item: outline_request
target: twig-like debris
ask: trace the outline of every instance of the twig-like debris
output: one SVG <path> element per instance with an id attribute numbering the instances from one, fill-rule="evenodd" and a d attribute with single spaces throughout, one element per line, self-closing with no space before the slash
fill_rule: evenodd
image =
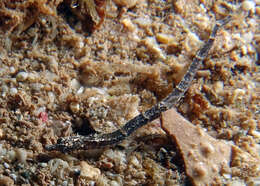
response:
<path id="1" fill-rule="evenodd" d="M 197 52 L 196 56 L 193 60 L 184 76 L 177 86 L 173 90 L 168 96 L 148 110 L 140 114 L 134 118 L 130 120 L 121 128 L 111 133 L 101 134 L 96 134 L 85 136 L 77 135 L 79 136 L 72 136 L 58 139 L 57 144 L 51 145 L 47 145 L 45 150 L 56 150 L 64 152 L 68 152 L 73 150 L 88 149 L 95 149 L 100 148 L 118 143 L 126 138 L 131 135 L 134 131 L 150 122 L 155 119 L 159 117 L 161 113 L 177 105 L 180 100 L 184 95 L 187 90 L 190 86 L 193 79 L 196 73 L 200 67 L 200 65 L 207 55 L 212 46 L 215 39 L 216 34 L 219 28 L 227 24 L 231 20 L 231 16 L 227 16 L 227 17 L 217 22 L 212 31 L 208 40 L 202 48 Z"/>

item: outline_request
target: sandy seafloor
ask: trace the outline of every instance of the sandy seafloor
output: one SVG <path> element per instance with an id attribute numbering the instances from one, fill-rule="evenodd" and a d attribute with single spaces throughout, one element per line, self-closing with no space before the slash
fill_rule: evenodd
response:
<path id="1" fill-rule="evenodd" d="M 231 1 L 153 0 L 126 0 L 106 1 L 104 22 L 93 31 L 90 26 L 101 19 L 92 12 L 90 16 L 84 8 L 78 9 L 88 1 L 82 0 L 75 4 L 74 11 L 69 5 L 71 1 L 55 0 L 1 0 L 0 5 L 0 185 L 134 185 L 191 185 L 191 179 L 186 175 L 183 160 L 172 139 L 165 139 L 166 135 L 156 121 L 140 129 L 121 144 L 96 151 L 76 151 L 66 154 L 57 151 L 47 152 L 43 146 L 56 143 L 58 138 L 73 135 L 90 133 L 89 126 L 101 133 L 111 132 L 122 126 L 130 119 L 149 108 L 169 94 L 174 87 L 181 79 L 196 53 L 207 39 L 216 21 L 230 14 L 229 8 L 234 10 L 231 22 L 218 32 L 214 45 L 203 63 L 190 88 L 177 108 L 178 112 L 195 125 L 201 127 L 214 138 L 222 140 L 240 149 L 233 153 L 228 171 L 220 175 L 218 184 L 237 185 L 260 185 L 259 147 L 260 131 L 260 95 L 259 54 L 260 31 L 259 27 L 260 1 L 237 1 L 234 5 Z"/>

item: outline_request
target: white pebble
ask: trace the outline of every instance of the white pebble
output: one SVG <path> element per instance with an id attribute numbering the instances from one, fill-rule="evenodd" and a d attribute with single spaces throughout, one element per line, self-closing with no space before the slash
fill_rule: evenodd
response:
<path id="1" fill-rule="evenodd" d="M 74 113 L 78 112 L 80 108 L 80 105 L 78 103 L 74 102 L 73 102 L 71 103 L 70 104 L 70 110 Z"/>
<path id="2" fill-rule="evenodd" d="M 253 13 L 255 12 L 255 7 L 256 5 L 254 1 L 252 0 L 245 0 L 247 1 L 243 1 L 242 5 L 242 9 L 245 11 L 249 11 Z"/>
<path id="3" fill-rule="evenodd" d="M 28 77 L 28 73 L 26 72 L 19 72 L 16 76 L 16 80 L 19 81 L 25 81 Z"/>
<path id="4" fill-rule="evenodd" d="M 0 139 L 5 135 L 2 133 L 4 133 L 2 129 L 0 127 Z"/>
<path id="5" fill-rule="evenodd" d="M 224 85 L 222 81 L 218 81 L 216 82 L 215 82 L 213 86 L 213 90 L 218 94 L 222 92 L 224 87 Z"/>
<path id="6" fill-rule="evenodd" d="M 84 46 L 84 42 L 83 41 L 79 41 L 77 44 L 77 48 L 83 48 Z"/>
<path id="7" fill-rule="evenodd" d="M 4 162 L 3 164 L 6 169 L 8 169 L 10 167 L 8 163 Z"/>
<path id="8" fill-rule="evenodd" d="M 44 168 L 48 166 L 48 164 L 46 163 L 40 163 L 39 165 Z"/>
<path id="9" fill-rule="evenodd" d="M 68 181 L 63 181 L 62 186 L 67 186 L 68 185 Z"/>
<path id="10" fill-rule="evenodd" d="M 121 185 L 117 182 L 113 180 L 113 181 L 110 182 L 110 186 L 119 186 Z"/>
<path id="11" fill-rule="evenodd" d="M 94 167 L 90 165 L 86 162 L 85 161 L 81 161 L 80 164 L 81 173 L 80 175 L 81 177 L 85 177 L 85 178 L 94 180 L 98 179 L 101 175 L 101 171 L 97 168 Z"/>
<path id="12" fill-rule="evenodd" d="M 9 175 L 15 182 L 17 179 L 17 175 L 15 174 L 11 174 Z"/>
<path id="13" fill-rule="evenodd" d="M 55 101 L 55 97 L 56 97 L 54 93 L 52 92 L 48 92 L 49 101 L 52 103 Z"/>
<path id="14" fill-rule="evenodd" d="M 26 150 L 19 148 L 20 149 L 16 149 L 16 157 L 18 161 L 22 163 L 26 163 L 27 155 L 27 154 Z"/>
<path id="15" fill-rule="evenodd" d="M 74 90 L 78 90 L 81 86 L 80 82 L 76 79 L 72 79 L 70 83 L 70 87 Z"/>
<path id="16" fill-rule="evenodd" d="M 246 92 L 244 89 L 242 89 L 238 88 L 234 90 L 234 94 L 232 95 L 236 98 L 234 99 L 241 100 L 242 100 Z"/>
<path id="17" fill-rule="evenodd" d="M 15 73 L 16 70 L 15 69 L 12 65 L 10 68 L 10 73 Z"/>
<path id="18" fill-rule="evenodd" d="M 84 87 L 82 86 L 78 89 L 77 94 L 82 94 L 84 91 Z"/>
<path id="19" fill-rule="evenodd" d="M 17 94 L 18 92 L 17 88 L 11 88 L 10 90 L 10 94 L 13 95 Z"/>

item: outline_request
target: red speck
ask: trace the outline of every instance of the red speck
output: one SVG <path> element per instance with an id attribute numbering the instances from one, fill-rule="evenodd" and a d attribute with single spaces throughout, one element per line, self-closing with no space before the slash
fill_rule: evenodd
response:
<path id="1" fill-rule="evenodd" d="M 45 112 L 40 112 L 38 117 L 42 120 L 43 123 L 47 122 L 48 118 L 48 114 Z"/>

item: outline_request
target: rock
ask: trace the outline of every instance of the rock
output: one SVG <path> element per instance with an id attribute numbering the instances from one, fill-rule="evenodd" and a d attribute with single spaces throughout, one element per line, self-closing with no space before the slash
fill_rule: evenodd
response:
<path id="1" fill-rule="evenodd" d="M 2 176 L 0 179 L 0 185 L 3 186 L 13 186 L 14 184 L 14 182 L 10 177 L 6 176 Z"/>
<path id="2" fill-rule="evenodd" d="M 195 126 L 184 118 L 173 109 L 167 111 L 162 114 L 162 127 L 168 134 L 176 143 L 179 147 L 181 153 L 184 160 L 186 172 L 196 186 L 203 185 L 209 185 L 216 184 L 222 174 L 229 170 L 229 165 L 231 158 L 231 146 L 219 140 L 217 140 L 210 136 L 204 131 L 200 128 Z"/>
<path id="3" fill-rule="evenodd" d="M 101 171 L 97 168 L 95 168 L 87 163 L 88 162 L 82 161 L 81 160 L 80 165 L 81 172 L 80 176 L 85 178 L 88 179 L 93 180 L 97 180 L 101 175 Z"/>
<path id="4" fill-rule="evenodd" d="M 26 151 L 26 150 L 19 148 L 20 149 L 16 149 L 16 157 L 18 161 L 22 163 L 26 163 L 27 155 L 28 155 Z"/>

